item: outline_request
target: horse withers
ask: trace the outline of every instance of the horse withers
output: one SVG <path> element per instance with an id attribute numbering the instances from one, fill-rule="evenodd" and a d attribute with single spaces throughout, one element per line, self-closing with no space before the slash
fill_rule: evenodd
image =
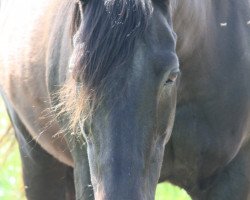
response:
<path id="1" fill-rule="evenodd" d="M 185 189 L 193 199 L 208 200 L 246 200 L 250 198 L 249 178 L 250 166 L 249 120 L 250 52 L 250 4 L 248 0 L 233 1 L 197 0 L 83 0 L 76 1 L 64 0 L 11 1 L 1 0 L 0 17 L 0 74 L 1 91 L 18 140 L 21 154 L 26 195 L 28 199 L 129 200 L 154 200 L 155 189 L 158 182 L 169 181 Z"/>

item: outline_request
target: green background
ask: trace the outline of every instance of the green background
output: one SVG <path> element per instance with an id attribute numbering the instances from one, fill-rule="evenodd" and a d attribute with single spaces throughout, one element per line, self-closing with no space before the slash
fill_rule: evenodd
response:
<path id="1" fill-rule="evenodd" d="M 18 150 L 18 146 L 16 142 L 14 136 L 13 131 L 10 126 L 10 123 L 8 118 L 2 101 L 0 99 L 0 159 L 0 200 L 24 200 L 25 198 L 24 191 L 24 187 L 22 181 L 22 174 L 21 163 Z M 172 185 L 168 183 L 162 183 L 157 185 L 156 195 L 155 199 L 158 200 L 191 200 L 191 199 L 184 190 Z"/>

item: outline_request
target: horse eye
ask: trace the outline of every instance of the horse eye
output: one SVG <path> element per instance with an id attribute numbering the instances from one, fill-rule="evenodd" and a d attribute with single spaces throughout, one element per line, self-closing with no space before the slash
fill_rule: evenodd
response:
<path id="1" fill-rule="evenodd" d="M 177 79 L 180 72 L 178 71 L 174 71 L 170 73 L 168 78 L 166 82 L 166 84 L 170 84 L 175 82 Z"/>

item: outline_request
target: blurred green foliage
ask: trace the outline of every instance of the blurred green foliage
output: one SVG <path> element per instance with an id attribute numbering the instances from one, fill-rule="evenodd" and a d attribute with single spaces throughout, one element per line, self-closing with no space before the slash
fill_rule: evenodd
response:
<path id="1" fill-rule="evenodd" d="M 158 184 L 156 192 L 155 200 L 191 200 L 191 199 L 188 195 L 184 189 L 180 189 L 179 187 L 171 185 L 170 183 L 160 183 L 162 184 Z"/>
<path id="2" fill-rule="evenodd" d="M 2 101 L 0 100 L 0 159 L 0 200 L 20 200 L 24 199 L 24 193 L 22 181 L 22 176 L 21 163 L 18 150 L 18 146 L 15 140 L 15 137 L 13 133 L 13 129 L 11 128 L 9 120 Z"/>
<path id="3" fill-rule="evenodd" d="M 19 154 L 18 150 L 18 146 L 15 140 L 15 137 L 12 129 L 2 101 L 0 99 L 0 159 L 0 200 L 24 200 L 25 198 L 24 191 L 24 187 L 22 181 L 22 176 L 21 163 Z M 179 188 L 168 183 L 160 183 L 157 187 L 155 200 L 191 200 L 191 199 L 184 190 L 180 189 Z"/>

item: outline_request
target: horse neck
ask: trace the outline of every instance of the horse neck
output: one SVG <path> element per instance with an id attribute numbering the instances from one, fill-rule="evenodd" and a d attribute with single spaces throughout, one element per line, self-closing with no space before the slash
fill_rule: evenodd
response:
<path id="1" fill-rule="evenodd" d="M 177 52 L 179 56 L 184 59 L 191 56 L 197 48 L 199 48 L 203 45 L 206 40 L 208 31 L 209 21 L 208 17 L 210 16 L 211 8 L 211 0 L 176 0 L 172 1 L 172 5 L 173 23 L 174 29 L 177 34 L 178 38 L 177 47 Z"/>

